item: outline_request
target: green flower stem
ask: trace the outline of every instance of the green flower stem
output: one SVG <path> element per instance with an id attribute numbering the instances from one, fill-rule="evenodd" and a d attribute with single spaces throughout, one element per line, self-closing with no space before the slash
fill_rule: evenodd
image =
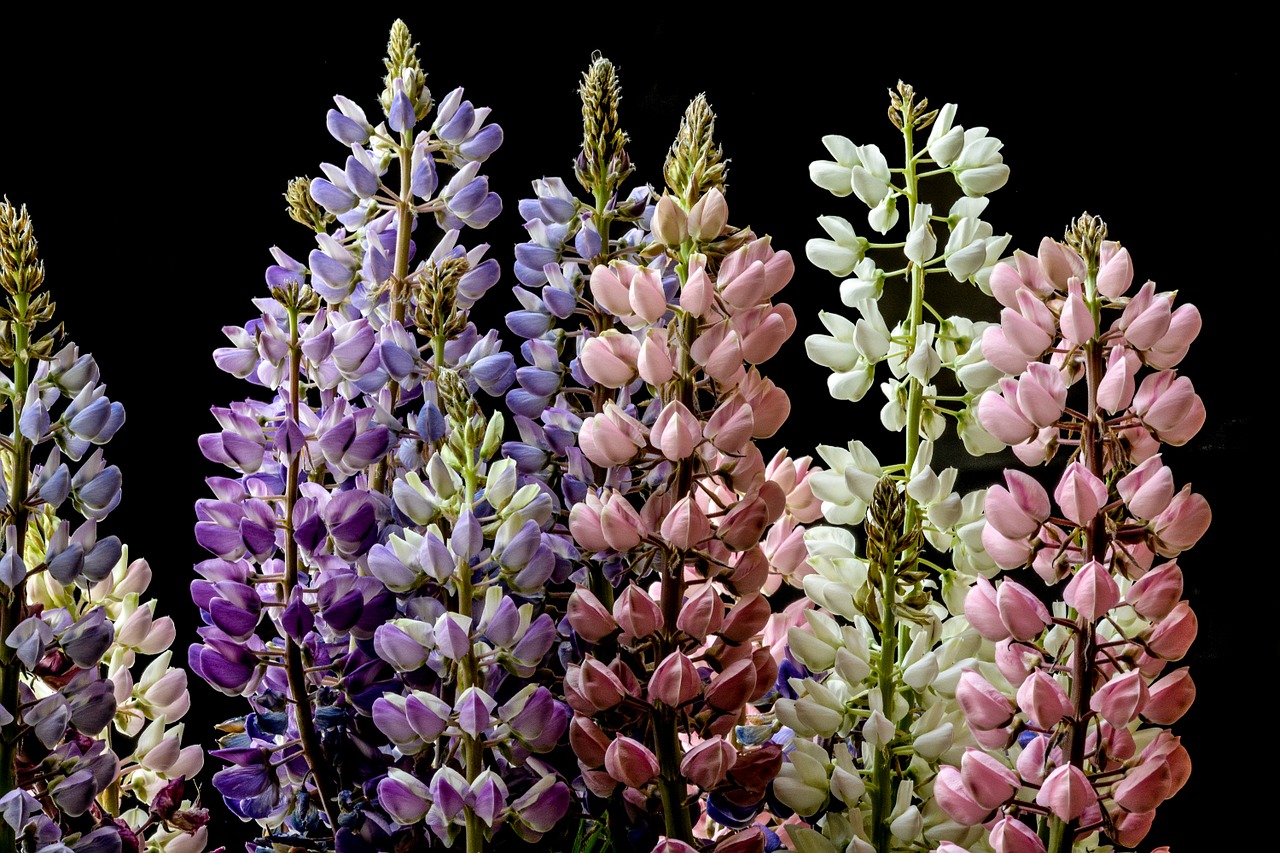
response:
<path id="1" fill-rule="evenodd" d="M 338 826 L 337 795 L 330 775 L 331 765 L 326 762 L 315 727 L 302 648 L 288 635 L 283 638 L 285 643 L 287 680 L 292 698 L 302 749 L 314 779 L 321 804 L 332 832 L 336 833 Z M 285 574 L 283 582 L 283 600 L 287 603 L 298 584 L 299 556 L 293 528 L 293 516 L 299 485 L 300 452 L 291 457 L 287 469 L 286 504 L 283 523 L 286 535 Z M 290 329 L 290 416 L 296 424 L 299 415 L 300 365 L 301 347 L 299 337 L 298 308 L 291 304 L 288 309 Z"/>
<path id="2" fill-rule="evenodd" d="M 607 209 L 612 193 L 606 183 L 601 182 L 594 184 L 593 191 L 595 202 L 593 220 L 601 239 L 601 251 L 591 262 L 592 267 L 608 264 L 610 252 L 610 231 L 612 224 L 612 216 Z M 606 608 L 612 610 L 614 602 L 614 588 L 605 576 L 602 566 L 590 560 L 587 565 L 588 588 Z M 603 411 L 603 399 L 592 393 L 593 410 L 597 415 Z M 598 483 L 600 473 L 594 463 L 590 463 Z"/>
<path id="3" fill-rule="evenodd" d="M 30 441 L 22 434 L 19 426 L 22 407 L 30 381 L 28 355 L 30 329 L 27 323 L 28 294 L 18 292 L 13 299 L 14 390 L 11 405 L 13 416 L 13 444 L 11 477 L 9 487 L 9 505 L 3 509 L 16 530 L 16 546 L 18 555 L 24 555 L 28 517 L 23 502 L 28 490 L 28 472 L 31 450 Z M 0 611 L 0 703 L 15 719 L 0 730 L 0 792 L 8 792 L 16 788 L 16 750 L 21 731 L 18 709 L 18 690 L 20 662 L 16 660 L 16 651 L 3 642 L 22 620 L 25 597 L 25 581 L 20 581 L 8 594 Z M 12 853 L 17 849 L 14 831 L 7 822 L 0 820 L 0 853 Z"/>
<path id="4" fill-rule="evenodd" d="M 475 781 L 482 772 L 482 758 L 483 746 L 475 737 L 463 732 L 462 740 L 466 779 L 469 785 Z M 458 593 L 458 612 L 469 618 L 473 617 L 474 594 L 470 564 L 463 563 L 458 566 L 456 577 Z M 464 507 L 473 507 L 478 486 L 476 451 L 464 437 L 466 456 L 464 472 Z M 482 822 L 472 807 L 466 806 L 466 853 L 482 853 L 484 842 Z M 472 644 L 458 671 L 458 685 L 460 693 L 471 687 L 481 687 L 475 648 Z M 462 432 L 468 439 L 472 433 L 465 425 Z"/>

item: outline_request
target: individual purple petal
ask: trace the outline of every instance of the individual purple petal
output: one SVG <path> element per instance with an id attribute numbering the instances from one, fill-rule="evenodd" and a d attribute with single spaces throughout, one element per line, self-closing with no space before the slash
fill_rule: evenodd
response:
<path id="1" fill-rule="evenodd" d="M 39 494 L 41 499 L 55 509 L 68 497 L 71 487 L 71 477 L 68 467 L 64 463 L 59 465 L 52 475 L 47 478 L 40 488 Z"/>
<path id="2" fill-rule="evenodd" d="M 350 190 L 361 198 L 367 198 L 374 195 L 378 189 L 378 177 L 354 156 L 348 156 L 345 166 L 345 176 Z"/>
<path id="3" fill-rule="evenodd" d="M 470 619 L 459 614 L 446 612 L 435 623 L 435 636 L 437 647 L 442 656 L 450 660 L 459 661 L 465 659 L 472 649 L 469 627 Z"/>
<path id="4" fill-rule="evenodd" d="M 450 539 L 450 547 L 453 552 L 464 563 L 468 562 L 476 556 L 484 543 L 484 539 L 479 522 L 469 507 L 464 509 L 454 526 Z"/>
<path id="5" fill-rule="evenodd" d="M 515 388 L 508 393 L 506 399 L 508 408 L 513 414 L 530 418 L 538 417 L 550 403 L 550 397 L 537 395 L 520 388 Z"/>
<path id="6" fill-rule="evenodd" d="M 516 371 L 514 363 L 514 358 L 510 353 L 500 352 L 482 358 L 471 366 L 470 375 L 484 391 L 492 396 L 499 396 L 508 388 L 515 379 Z"/>
<path id="7" fill-rule="evenodd" d="M 459 729 L 473 737 L 478 737 L 495 724 L 491 713 L 496 704 L 485 692 L 475 687 L 469 687 L 459 697 L 455 705 Z"/>
<path id="8" fill-rule="evenodd" d="M 549 312 L 560 319 L 565 319 L 571 315 L 577 306 L 577 297 L 574 293 L 558 289 L 548 285 L 541 290 L 543 302 Z"/>
<path id="9" fill-rule="evenodd" d="M 438 128 L 437 135 L 445 141 L 455 145 L 465 139 L 475 121 L 475 110 L 470 101 L 463 101 L 445 124 Z"/>
<path id="10" fill-rule="evenodd" d="M 415 124 L 416 118 L 413 105 L 404 91 L 403 85 L 396 85 L 394 94 L 390 108 L 387 113 L 388 125 L 398 133 L 405 133 L 411 131 Z"/>
<path id="11" fill-rule="evenodd" d="M 387 776 L 378 782 L 377 791 L 379 805 L 397 822 L 406 825 L 416 824 L 423 819 L 435 798 L 430 790 L 422 782 L 403 770 L 394 767 L 389 769 Z"/>
<path id="12" fill-rule="evenodd" d="M 336 110 L 330 109 L 326 116 L 326 127 L 331 135 L 337 140 L 345 144 L 362 144 L 368 140 L 368 132 L 360 124 Z"/>
<path id="13" fill-rule="evenodd" d="M 18 787 L 0 797 L 0 817 L 12 828 L 15 833 L 19 833 L 33 816 L 41 813 L 41 805 L 26 789 Z"/>
<path id="14" fill-rule="evenodd" d="M 460 278 L 458 284 L 459 304 L 463 307 L 470 307 L 492 287 L 499 279 L 501 270 L 497 260 L 491 258 L 471 268 Z"/>
<path id="15" fill-rule="evenodd" d="M 415 147 L 413 153 L 411 179 L 411 192 L 416 196 L 424 200 L 430 199 L 435 193 L 438 186 L 438 176 L 435 166 L 433 153 L 425 150 L 424 146 L 420 145 Z"/>
<path id="16" fill-rule="evenodd" d="M 79 769 L 50 787 L 49 792 L 58 808 L 68 816 L 75 817 L 84 814 L 99 792 L 93 775 L 87 769 Z"/>
<path id="17" fill-rule="evenodd" d="M 280 619 L 281 630 L 294 642 L 299 645 L 303 644 L 305 636 L 311 632 L 315 623 L 315 618 L 310 607 L 303 601 L 299 590 L 296 587 L 288 605 L 281 614 Z"/>
<path id="18" fill-rule="evenodd" d="M 551 327 L 552 321 L 550 315 L 537 311 L 519 310 L 508 313 L 505 319 L 507 327 L 516 335 L 523 338 L 538 338 L 545 334 Z"/>
<path id="19" fill-rule="evenodd" d="M 100 606 L 94 608 L 82 617 L 59 638 L 59 645 L 78 667 L 87 668 L 96 666 L 102 659 L 114 639 L 114 626 L 107 620 L 105 609 Z"/>
<path id="20" fill-rule="evenodd" d="M 351 210 L 357 203 L 357 196 L 346 188 L 337 185 L 324 178 L 314 178 L 310 185 L 310 194 L 313 200 L 333 214 L 340 214 Z"/>
<path id="21" fill-rule="evenodd" d="M 488 158 L 503 142 L 503 131 L 499 125 L 486 125 L 477 133 L 458 147 L 460 152 L 467 160 L 482 161 Z"/>
<path id="22" fill-rule="evenodd" d="M 557 248 L 544 246 L 530 242 L 516 244 L 515 253 L 517 262 L 531 268 L 540 270 L 548 264 L 559 264 L 559 252 Z"/>
<path id="23" fill-rule="evenodd" d="M 47 749 L 54 749 L 62 739 L 70 720 L 70 709 L 64 697 L 56 693 L 39 700 L 22 713 L 23 722 L 32 728 L 36 736 Z"/>
<path id="24" fill-rule="evenodd" d="M 393 378 L 402 383 L 412 374 L 417 366 L 417 362 L 414 355 L 406 351 L 391 341 L 384 341 L 379 348 L 379 356 L 381 364 Z"/>
<path id="25" fill-rule="evenodd" d="M 30 616 L 17 625 L 4 640 L 6 646 L 14 650 L 15 656 L 29 669 L 33 669 L 44 655 L 47 647 L 53 640 L 53 629 L 39 616 Z"/>
<path id="26" fill-rule="evenodd" d="M 575 236 L 575 248 L 581 258 L 590 260 L 596 258 L 602 250 L 602 238 L 591 221 L 585 221 Z"/>
<path id="27" fill-rule="evenodd" d="M 92 737 L 99 735 L 115 715 L 117 706 L 113 682 L 100 676 L 96 669 L 86 669 L 76 674 L 61 691 L 67 699 L 70 712 L 70 724 L 83 734 Z"/>

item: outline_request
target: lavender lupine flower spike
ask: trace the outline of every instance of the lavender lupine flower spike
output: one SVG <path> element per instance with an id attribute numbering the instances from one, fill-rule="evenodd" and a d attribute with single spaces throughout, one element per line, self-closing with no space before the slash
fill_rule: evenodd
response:
<path id="1" fill-rule="evenodd" d="M 555 639 L 550 618 L 537 613 L 556 554 L 543 540 L 551 503 L 538 484 L 519 485 L 514 461 L 492 461 L 501 439 L 502 418 L 485 419 L 471 395 L 504 393 L 515 377 L 514 361 L 492 332 L 480 334 L 468 310 L 498 279 L 497 262 L 459 244 L 461 229 L 486 225 L 502 207 L 478 169 L 501 140 L 501 131 L 458 90 L 433 102 L 406 26 L 392 27 L 379 125 L 355 102 L 337 96 L 325 126 L 350 152 L 343 162 L 322 164 L 323 176 L 290 185 L 290 216 L 317 232 L 305 264 L 276 249 L 260 320 L 226 330 L 232 345 L 214 354 L 221 368 L 275 391 L 271 402 L 248 401 L 213 410 L 221 430 L 200 438 L 204 455 L 236 473 L 208 480 L 214 495 L 197 506 L 196 538 L 213 556 L 198 565 L 192 590 L 206 623 L 190 657 L 193 668 L 220 691 L 249 698 L 252 708 L 214 754 L 229 764 L 213 780 L 235 814 L 263 825 L 268 841 L 364 852 L 455 841 L 460 832 L 473 852 L 506 826 L 526 839 L 540 838 L 566 810 L 569 790 L 538 757 L 561 737 L 569 713 L 544 687 L 523 682 L 539 670 Z M 416 227 L 429 216 L 441 231 Z"/>
<path id="2" fill-rule="evenodd" d="M 809 169 L 814 182 L 838 196 L 853 195 L 868 208 L 867 225 L 877 233 L 904 232 L 894 243 L 875 244 L 844 218 L 826 215 L 818 220 L 830 237 L 808 242 L 808 259 L 839 277 L 841 300 L 858 313 L 855 319 L 824 311 L 820 316 L 830 334 L 811 336 L 806 343 L 810 359 L 832 370 L 828 385 L 833 398 L 858 401 L 872 388 L 880 364 L 888 362 L 881 419 L 888 429 L 905 433 L 903 461 L 883 465 L 861 440 L 817 449 L 831 468 L 810 478 L 826 519 L 834 525 L 862 525 L 864 547 L 845 526 L 812 527 L 806 532 L 810 573 L 802 580 L 806 595 L 779 625 L 787 630 L 789 695 L 775 702 L 775 714 L 797 735 L 774 788 L 775 795 L 808 823 L 788 833 L 797 850 L 885 853 L 972 841 L 976 833 L 954 823 L 939 805 L 932 781 L 939 762 L 974 744 L 953 697 L 959 673 L 973 664 L 982 640 L 962 615 L 963 592 L 975 578 L 996 568 L 982 546 L 982 490 L 962 497 L 954 491 L 956 468 L 934 469 L 934 445 L 953 416 L 967 450 L 978 455 L 1002 446 L 974 422 L 977 396 L 1001 376 L 977 346 L 987 324 L 956 316 L 943 318 L 929 303 L 941 289 L 972 282 L 989 294 L 992 267 L 1008 241 L 980 219 L 989 193 L 1003 185 L 1008 171 L 999 158 L 1000 143 L 983 129 L 955 125 L 955 104 L 931 112 L 908 85 L 890 91 L 890 116 L 904 144 L 903 165 L 893 169 L 879 147 L 829 135 L 822 141 L 835 160 L 814 162 Z M 935 215 L 923 192 L 940 180 L 963 194 L 945 215 Z M 881 315 L 880 296 L 898 284 L 905 285 L 908 314 L 895 323 Z"/>
<path id="3" fill-rule="evenodd" d="M 977 410 L 981 423 L 1029 465 L 1047 462 L 1065 448 L 1073 449 L 1051 495 L 1029 474 L 1010 469 L 987 493 L 984 543 L 999 567 L 1009 572 L 1029 566 L 1057 596 L 1050 609 L 1011 576 L 973 586 L 964 602 L 965 613 L 985 639 L 995 644 L 995 661 L 963 674 L 955 694 L 980 743 L 939 773 L 937 786 L 948 793 L 942 806 L 957 823 L 972 826 L 996 852 L 1056 853 L 1100 849 L 1101 837 L 1127 848 L 1146 837 L 1158 806 L 1184 786 L 1191 768 L 1186 750 L 1168 728 L 1190 708 L 1196 689 L 1186 668 L 1167 669 L 1185 655 L 1196 634 L 1196 617 L 1185 599 L 1179 557 L 1204 534 L 1212 517 L 1206 500 L 1185 485 L 1179 490 L 1160 453 L 1160 444 L 1184 445 L 1205 423 L 1204 406 L 1188 378 L 1175 371 L 1201 327 L 1199 311 L 1148 283 L 1132 293 L 1133 269 L 1128 250 L 1109 240 L 1104 222 L 1086 214 L 1073 223 L 1063 244 L 1045 238 L 1035 256 L 1019 252 L 992 274 L 992 289 L 1005 307 L 1000 325 L 987 330 L 982 345 L 1014 375 L 983 395 Z"/>
<path id="4" fill-rule="evenodd" d="M 16 209 L 5 199 L 0 205 L 0 285 L 5 293 L 0 330 L 0 364 L 11 371 L 0 384 L 4 404 L 13 412 L 13 430 L 3 438 L 0 519 L 5 534 L 0 567 L 0 851 L 40 851 L 149 849 L 193 853 L 204 850 L 207 813 L 183 798 L 187 780 L 202 768 L 203 752 L 199 746 L 182 747 L 182 719 L 189 707 L 185 671 L 168 667 L 175 628 L 170 617 L 156 615 L 154 602 L 143 597 L 152 575 L 145 560 L 128 561 L 126 546 L 97 527 L 120 501 L 121 472 L 104 461 L 102 448 L 124 423 L 124 407 L 106 397 L 94 359 L 69 342 L 56 351 L 62 331 L 49 325 L 55 308 L 43 286 L 44 271 L 26 208 Z M 113 752 L 121 736 L 134 739 L 131 752 Z"/>
<path id="5" fill-rule="evenodd" d="M 752 440 L 774 434 L 790 408 L 785 394 L 757 371 L 795 327 L 790 307 L 770 302 L 793 271 L 790 256 L 748 231 L 729 228 L 723 193 L 724 162 L 712 136 L 714 119 L 704 97 L 691 103 L 665 169 L 669 191 L 655 204 L 648 186 L 623 195 L 619 185 L 632 169 L 618 121 L 618 84 L 612 64 L 597 55 L 582 84 L 584 140 L 575 173 L 591 199 L 579 201 L 559 178 L 534 182 L 538 198 L 520 203 L 531 241 L 516 248 L 521 310 L 508 315 L 508 326 L 523 337 L 526 361 L 508 398 L 523 440 L 503 448 L 524 470 L 544 479 L 565 503 L 560 519 L 572 537 L 575 589 L 568 602 L 565 695 L 575 714 L 569 731 L 592 816 L 606 810 L 615 849 L 691 850 L 693 844 L 724 850 L 763 850 L 769 828 L 757 824 L 767 786 L 782 758 L 768 723 L 755 724 L 755 704 L 771 693 L 777 667 L 758 640 L 771 611 L 763 591 L 803 558 L 800 523 L 816 518 L 819 510 L 806 485 L 808 462 L 781 455 L 766 464 Z"/>

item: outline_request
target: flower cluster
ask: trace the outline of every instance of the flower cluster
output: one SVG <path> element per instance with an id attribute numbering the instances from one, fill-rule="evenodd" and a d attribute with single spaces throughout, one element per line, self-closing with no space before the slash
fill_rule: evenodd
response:
<path id="1" fill-rule="evenodd" d="M 213 410 L 221 429 L 200 439 L 205 456 L 236 473 L 208 480 L 215 497 L 199 502 L 196 538 L 213 556 L 198 565 L 192 590 L 206 624 L 189 656 L 193 669 L 223 693 L 248 697 L 252 707 L 213 754 L 229 763 L 213 780 L 235 814 L 261 823 L 273 838 L 310 838 L 351 851 L 388 849 L 400 844 L 451 843 L 462 831 L 472 852 L 503 825 L 536 839 L 564 813 L 569 794 L 552 770 L 534 757 L 559 739 L 568 715 L 546 690 L 503 679 L 504 672 L 529 677 L 555 642 L 551 621 L 535 612 L 557 556 L 541 539 L 551 503 L 538 485 L 519 486 L 514 462 L 491 461 L 502 436 L 502 417 L 484 418 L 471 395 L 505 393 L 515 376 L 514 358 L 502 352 L 496 331 L 480 334 L 468 311 L 499 278 L 497 262 L 459 244 L 461 228 L 486 226 L 502 208 L 478 169 L 502 141 L 502 131 L 457 90 L 434 103 L 406 26 L 392 26 L 379 125 L 372 125 L 362 107 L 339 95 L 327 118 L 328 131 L 349 151 L 344 164 L 322 164 L 323 177 L 293 184 L 288 195 L 292 217 L 317 232 L 306 265 L 275 249 L 259 320 L 226 330 L 232 345 L 214 354 L 219 367 L 275 392 L 270 402 L 250 400 Z M 429 251 L 417 226 L 426 215 L 441 229 Z"/>
<path id="2" fill-rule="evenodd" d="M 983 349 L 1013 375 L 983 396 L 978 408 L 981 423 L 1029 464 L 1047 461 L 1064 447 L 1072 451 L 1051 495 L 1037 479 L 1020 471 L 1005 471 L 1005 485 L 990 488 L 986 500 L 985 548 L 1006 573 L 1027 567 L 1059 598 L 1050 608 L 1027 586 L 1007 576 L 993 584 L 981 578 L 965 598 L 965 613 L 973 627 L 994 646 L 994 661 L 963 675 L 955 694 L 979 745 L 938 775 L 934 794 L 945 811 L 959 824 L 977 827 L 995 853 L 1062 853 L 1097 843 L 1095 833 L 1130 848 L 1146 836 L 1158 806 L 1182 787 L 1191 767 L 1186 751 L 1168 728 L 1189 709 L 1196 691 L 1186 668 L 1167 669 L 1184 657 L 1196 634 L 1196 617 L 1185 599 L 1178 557 L 1204 534 L 1211 519 L 1208 503 L 1186 485 L 1176 490 L 1172 471 L 1162 462 L 1160 444 L 1184 445 L 1202 426 L 1206 412 L 1190 381 L 1175 370 L 1200 328 L 1200 313 L 1190 304 L 1174 308 L 1174 294 L 1157 292 L 1151 281 L 1132 294 L 1133 270 L 1128 251 L 1107 238 L 1105 223 L 1086 215 L 1074 223 L 1064 244 L 1045 239 L 1035 257 L 1022 252 L 991 275 L 992 289 L 1004 307 L 1000 325 L 987 330 Z"/>
<path id="3" fill-rule="evenodd" d="M 613 66 L 597 55 L 582 84 L 584 139 L 576 176 L 592 200 L 579 200 L 556 178 L 534 182 L 538 198 L 520 203 L 531 240 L 517 248 L 520 310 L 507 316 L 530 366 L 517 371 L 518 388 L 507 397 L 523 438 L 503 448 L 526 472 L 541 477 L 563 502 L 558 514 L 572 538 L 576 586 L 568 601 L 564 696 L 574 712 L 569 734 L 593 813 L 608 812 L 610 833 L 629 849 L 688 850 L 711 842 L 717 851 L 762 850 L 771 831 L 758 820 L 782 754 L 769 725 L 754 725 L 753 705 L 773 693 L 776 662 L 759 640 L 772 611 L 766 593 L 803 561 L 803 524 L 818 517 L 818 504 L 808 489 L 809 461 L 780 454 L 766 463 L 754 441 L 775 434 L 790 410 L 786 394 L 758 371 L 795 329 L 792 309 L 772 301 L 794 272 L 791 257 L 749 231 L 730 228 L 722 189 L 725 165 L 713 140 L 714 116 L 701 96 L 690 105 L 665 167 L 667 190 L 659 199 L 647 185 L 623 195 L 620 184 L 632 172 L 617 114 L 619 91 Z"/>
<path id="4" fill-rule="evenodd" d="M 804 823 L 788 830 L 796 849 L 886 853 L 934 844 L 952 829 L 929 795 L 938 762 L 972 742 L 953 696 L 963 672 L 975 665 L 981 639 L 958 614 L 965 589 L 975 576 L 997 569 L 982 545 L 982 490 L 962 496 L 954 490 L 958 470 L 933 468 L 935 447 L 952 417 L 968 451 L 981 454 L 1003 447 L 977 424 L 974 408 L 980 394 L 1001 376 L 978 346 L 988 324 L 953 315 L 944 319 L 927 298 L 945 283 L 973 283 L 987 292 L 995 263 L 1010 237 L 999 237 L 980 218 L 988 198 L 1007 179 L 998 141 L 984 129 L 957 126 L 954 103 L 932 112 L 910 87 L 900 83 L 891 94 L 890 118 L 902 136 L 903 165 L 893 168 L 878 146 L 829 135 L 822 140 L 835 160 L 812 163 L 811 179 L 837 196 L 855 195 L 868 207 L 868 226 L 882 235 L 904 225 L 900 243 L 871 243 L 842 217 L 824 216 L 818 220 L 831 238 L 810 240 L 807 255 L 814 264 L 842 277 L 840 299 L 858 313 L 855 320 L 824 311 L 820 316 L 829 333 L 806 340 L 810 359 L 832 370 L 828 389 L 836 399 L 859 401 L 872 388 L 880 364 L 887 365 L 881 421 L 887 429 L 905 434 L 903 461 L 883 464 L 862 440 L 817 448 L 829 469 L 812 475 L 811 486 L 831 527 L 812 527 L 805 536 L 810 558 L 801 582 L 807 598 L 782 621 L 789 642 L 774 714 L 795 736 L 773 791 Z M 881 297 L 898 279 L 905 287 L 907 315 L 890 326 L 880 308 Z M 963 193 L 944 216 L 934 215 L 922 192 L 940 181 L 942 192 Z M 848 526 L 863 525 L 863 551 Z M 928 141 L 917 151 L 915 134 L 928 128 Z M 911 205 L 902 218 L 897 208 L 900 199 Z M 947 228 L 945 242 L 935 232 Z"/>
<path id="5" fill-rule="evenodd" d="M 145 560 L 128 561 L 127 549 L 116 536 L 99 535 L 98 526 L 121 501 L 121 472 L 104 461 L 102 448 L 125 422 L 124 408 L 107 397 L 94 359 L 70 342 L 58 348 L 61 329 L 45 330 L 54 314 L 27 209 L 12 207 L 6 199 L 0 206 L 0 284 L 6 296 L 0 314 L 0 364 L 12 372 L 0 378 L 0 401 L 13 412 L 12 431 L 0 439 L 0 522 L 5 536 L 0 564 L 0 849 L 106 851 L 147 849 L 183 853 L 199 853 L 205 845 L 207 813 L 183 798 L 187 782 L 204 764 L 200 746 L 182 746 L 183 718 L 190 705 L 184 670 L 169 668 L 169 647 L 177 633 L 170 617 L 156 615 L 156 601 L 144 597 L 152 575 Z"/>

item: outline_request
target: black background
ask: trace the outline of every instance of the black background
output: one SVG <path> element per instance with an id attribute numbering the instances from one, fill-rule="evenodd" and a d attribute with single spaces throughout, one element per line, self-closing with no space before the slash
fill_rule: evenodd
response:
<path id="1" fill-rule="evenodd" d="M 517 306 L 509 290 L 512 246 L 524 238 L 515 203 L 538 177 L 570 174 L 580 137 L 577 82 L 595 48 L 616 62 L 623 88 L 622 118 L 639 181 L 661 182 L 661 162 L 689 98 L 706 91 L 730 167 L 727 194 L 733 224 L 748 224 L 797 257 L 797 274 L 778 298 L 794 305 L 800 329 L 764 371 L 791 394 L 792 416 L 774 442 L 800 454 L 857 437 L 891 454 L 901 441 L 880 428 L 878 390 L 857 404 L 833 401 L 824 390 L 827 371 L 805 360 L 803 338 L 820 330 L 818 309 L 841 311 L 835 279 L 804 260 L 819 214 L 843 215 L 865 234 L 864 209 L 856 199 L 835 199 L 808 181 L 808 162 L 829 157 L 819 139 L 830 132 L 881 145 L 893 165 L 899 142 L 886 117 L 887 89 L 902 77 L 936 107 L 956 101 L 963 126 L 985 125 L 1002 141 L 1012 176 L 983 217 L 1028 251 L 1084 210 L 1100 215 L 1133 254 L 1137 274 L 1199 305 L 1205 328 L 1179 372 L 1192 378 L 1208 409 L 1208 423 L 1189 445 L 1165 453 L 1177 479 L 1206 495 L 1216 516 L 1208 535 L 1180 561 L 1201 631 L 1188 659 L 1200 693 L 1193 710 L 1177 725 L 1196 767 L 1187 788 L 1163 808 L 1143 850 L 1162 843 L 1186 853 L 1210 837 L 1250 845 L 1248 811 L 1265 803 L 1240 798 L 1268 768 L 1273 703 L 1266 696 L 1277 654 L 1269 508 L 1274 452 L 1262 425 L 1270 377 L 1258 344 L 1271 335 L 1273 195 L 1265 179 L 1276 150 L 1262 124 L 1271 110 L 1249 72 L 1257 58 L 1224 4 L 1198 20 L 1162 21 L 1160 30 L 1120 26 L 1098 7 L 1046 9 L 1034 25 L 959 6 L 934 19 L 894 20 L 865 12 L 805 16 L 789 5 L 739 28 L 726 23 L 747 13 L 710 5 L 603 10 L 546 6 L 516 19 L 483 6 L 419 7 L 405 16 L 437 99 L 459 84 L 505 128 L 505 142 L 484 168 L 506 209 L 481 236 L 508 272 L 478 310 L 482 331 Z M 201 553 L 192 536 L 194 501 L 208 494 L 202 478 L 222 473 L 198 453 L 196 437 L 216 427 L 208 409 L 250 395 L 251 387 L 216 370 L 210 352 L 226 342 L 219 328 L 249 321 L 273 244 L 302 259 L 313 245 L 307 231 L 286 218 L 282 193 L 288 180 L 346 156 L 323 126 L 332 95 L 345 94 L 375 116 L 387 31 L 397 12 L 365 9 L 244 17 L 193 9 L 184 23 L 123 15 L 69 15 L 51 4 L 0 30 L 0 193 L 32 211 L 51 289 L 70 338 L 96 356 L 111 397 L 124 402 L 129 419 L 106 453 L 124 472 L 124 502 L 105 525 L 151 562 L 160 610 L 178 621 L 175 660 L 183 660 L 199 620 L 186 589 Z M 212 723 L 245 709 L 193 677 L 187 740 L 209 739 Z M 969 486 L 990 482 L 1012 454 L 969 460 L 955 454 Z M 214 801 L 214 839 L 233 849 L 243 830 Z M 963 306 L 972 316 L 994 316 L 993 303 L 974 291 Z M 658 22 L 663 15 L 688 17 L 683 27 Z"/>

